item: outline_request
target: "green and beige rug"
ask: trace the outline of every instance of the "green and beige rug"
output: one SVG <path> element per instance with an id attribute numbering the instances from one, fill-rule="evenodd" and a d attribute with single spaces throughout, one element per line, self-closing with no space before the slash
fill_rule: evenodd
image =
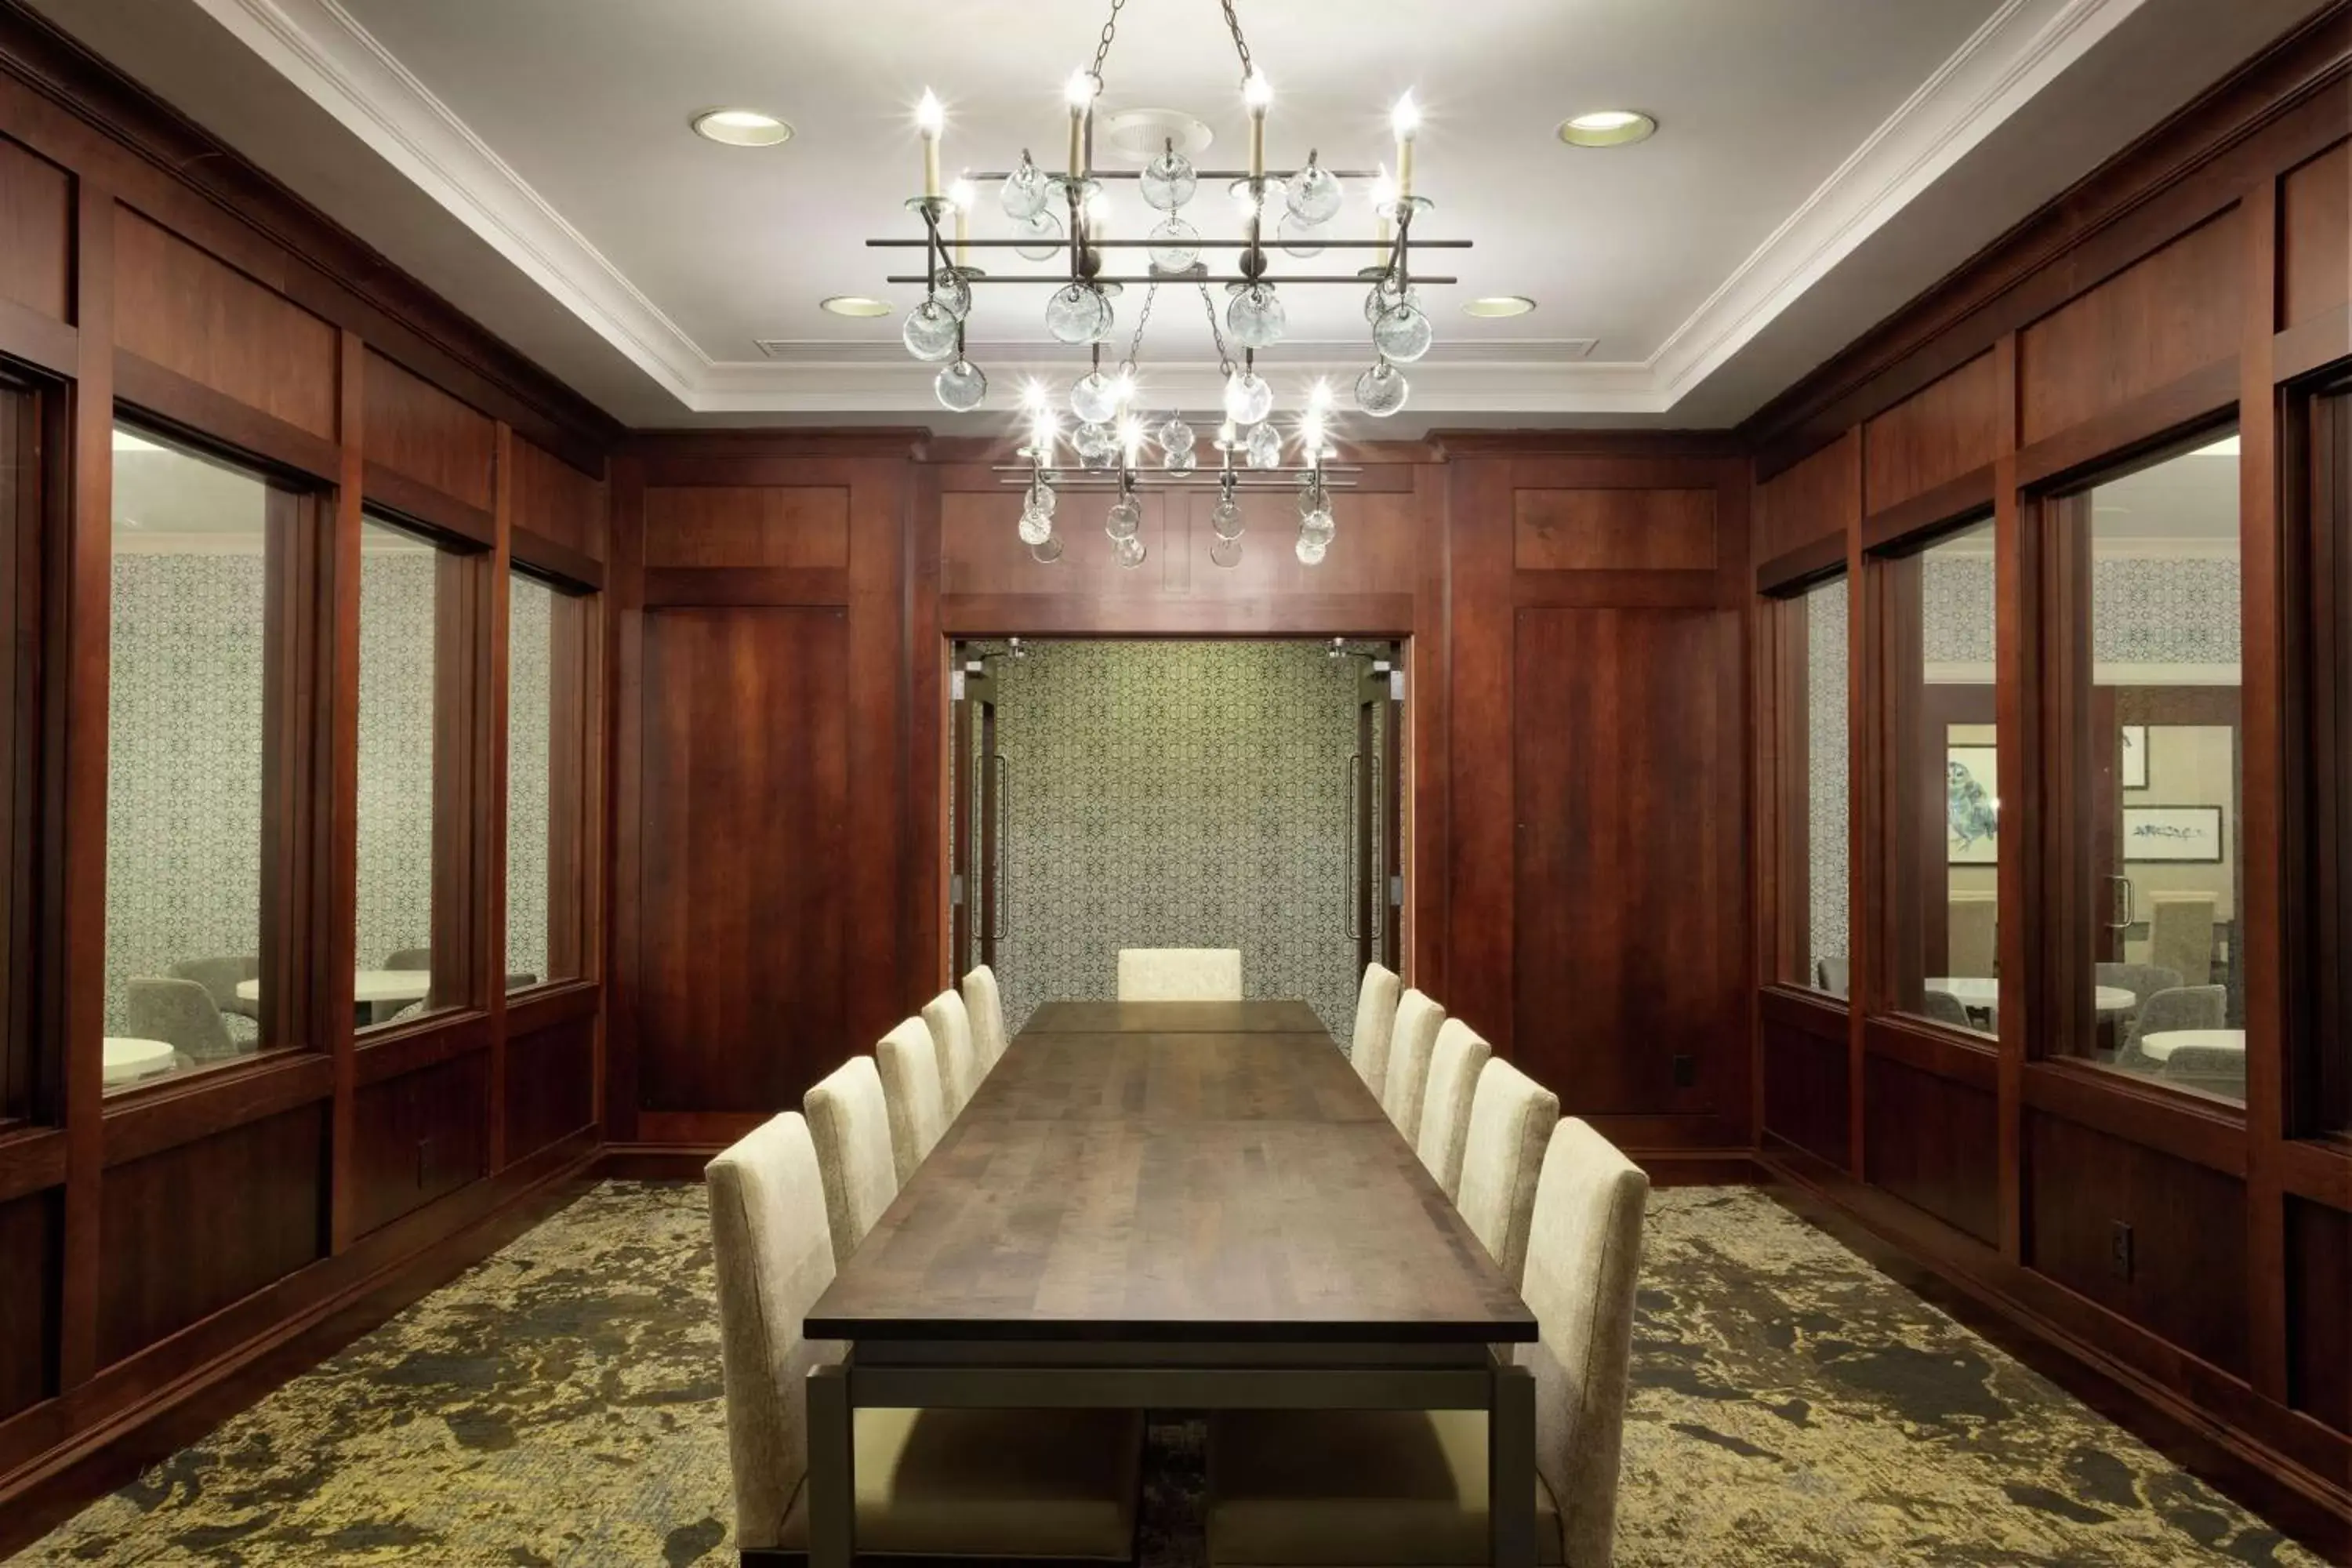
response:
<path id="1" fill-rule="evenodd" d="M 75 1518 L 12 1561 L 18 1564 L 289 1564 L 406 1562 L 449 1565 L 731 1565 L 728 1473 L 707 1225 L 698 1186 L 606 1182 L 461 1278 Z M 2318 1564 L 2309 1554 L 1753 1189 L 1672 1189 L 1654 1194 L 1622 1476 L 1617 1561 L 1624 1568 L 1946 1568 L 1961 1564 L 2165 1568 L 2204 1563 Z M 1200 1427 L 1155 1425 L 1146 1505 L 1146 1561 L 1155 1568 L 1199 1563 Z"/>

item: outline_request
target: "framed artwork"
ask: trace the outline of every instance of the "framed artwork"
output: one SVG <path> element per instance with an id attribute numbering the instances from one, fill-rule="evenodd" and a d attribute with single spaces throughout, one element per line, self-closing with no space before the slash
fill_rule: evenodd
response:
<path id="1" fill-rule="evenodd" d="M 2141 724 L 2121 725 L 2120 787 L 2127 790 L 2148 788 L 2148 727 Z"/>
<path id="2" fill-rule="evenodd" d="M 1994 864 L 1998 858 L 1997 827 L 1997 748 L 1990 746 L 1952 746 L 1948 749 L 1947 802 L 1947 864 Z"/>
<path id="3" fill-rule="evenodd" d="M 2217 805 L 2125 806 L 2122 811 L 2123 858 L 2128 862 L 2221 863 L 2223 850 L 2223 808 Z"/>

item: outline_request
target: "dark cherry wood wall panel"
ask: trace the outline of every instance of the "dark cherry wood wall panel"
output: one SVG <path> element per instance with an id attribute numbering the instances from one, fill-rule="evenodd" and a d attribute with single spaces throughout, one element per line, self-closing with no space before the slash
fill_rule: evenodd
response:
<path id="1" fill-rule="evenodd" d="M 2290 1198 L 2287 1205 L 2288 1296 L 2291 1314 L 2290 1373 L 2293 1405 L 2340 1432 L 2352 1434 L 2352 1214 L 2316 1203 Z"/>
<path id="2" fill-rule="evenodd" d="M 354 1229 L 362 1235 L 470 1184 L 487 1173 L 489 1138 L 488 1052 L 475 1050 L 437 1065 L 362 1088 L 357 1094 L 356 1112 Z"/>
<path id="3" fill-rule="evenodd" d="M 2192 230 L 2020 333 L 2021 439 L 2032 443 L 2097 416 L 2238 352 L 2243 333 L 2245 283 L 2243 216 L 2236 208 Z"/>
<path id="4" fill-rule="evenodd" d="M 138 213 L 121 206 L 113 227 L 114 333 L 120 347 L 316 437 L 331 440 L 336 435 L 338 339 L 330 323 Z"/>
<path id="5" fill-rule="evenodd" d="M 512 513 L 514 525 L 600 563 L 607 559 L 607 503 L 603 479 L 585 473 L 533 443 L 518 437 L 512 444 Z"/>
<path id="6" fill-rule="evenodd" d="M 492 420 L 378 353 L 370 351 L 364 361 L 365 455 L 368 459 L 478 508 L 490 507 L 496 452 L 496 426 Z"/>
<path id="7" fill-rule="evenodd" d="M 1756 488 L 1754 555 L 1759 564 L 1834 534 L 1840 534 L 1859 522 L 1862 497 L 1861 460 L 1862 438 L 1859 430 L 1851 432 Z"/>
<path id="8" fill-rule="evenodd" d="M 876 933 L 849 928 L 846 815 L 849 787 L 848 613 L 841 608 L 751 608 L 651 610 L 644 624 L 644 761 L 638 829 L 644 850 L 639 921 L 642 961 L 636 997 L 641 1104 L 646 1110 L 772 1114 L 796 1106 L 806 1086 L 870 1043 L 850 1035 L 845 992 L 845 952 Z"/>
<path id="9" fill-rule="evenodd" d="M 1843 1014 L 1818 1021 L 1774 1017 L 1769 1009 L 1761 1023 L 1761 1129 L 1842 1168 L 1850 1163 L 1850 1060 Z"/>
<path id="10" fill-rule="evenodd" d="M 1545 489 L 1517 491 L 1514 564 L 1520 570 L 1673 570 L 1711 572 L 1717 564 L 1717 520 L 1712 489 Z"/>
<path id="11" fill-rule="evenodd" d="M 2245 1194 L 2242 1184 L 2231 1177 L 2051 1114 L 2026 1113 L 2026 1156 L 2030 1173 L 2030 1265 L 2063 1286 L 2149 1329 L 2216 1366 L 2243 1375 L 2248 1342 L 2243 1305 Z M 2119 1227 L 2128 1227 L 2128 1258 L 2118 1258 Z"/>
<path id="12" fill-rule="evenodd" d="M 0 296 L 60 321 L 68 319 L 71 300 L 74 186 L 71 174 L 12 141 L 0 137 Z"/>
<path id="13" fill-rule="evenodd" d="M 60 1193 L 53 1189 L 0 1203 L 0 1420 L 33 1405 L 55 1392 L 58 1310 L 58 1258 L 61 1237 Z"/>
<path id="14" fill-rule="evenodd" d="M 1879 1054 L 1865 1055 L 1864 1092 L 1866 1179 L 1987 1245 L 1998 1245 L 2000 1131 L 1995 1095 Z"/>
<path id="15" fill-rule="evenodd" d="M 589 1016 L 513 1037 L 506 1052 L 505 1146 L 510 1160 L 524 1157 L 594 1121 L 594 1019 Z"/>
<path id="16" fill-rule="evenodd" d="M 1998 453 L 2002 418 L 2007 411 L 1991 353 L 1982 354 L 1864 425 L 1864 510 L 1876 511 L 1932 490 L 1992 461 Z"/>
<path id="17" fill-rule="evenodd" d="M 713 486 L 700 487 L 649 486 L 645 493 L 645 564 L 650 568 L 793 567 L 842 568 L 848 564 L 849 489 L 845 486 Z"/>
<path id="18" fill-rule="evenodd" d="M 326 1248 L 327 1107 L 315 1102 L 108 1169 L 103 1184 L 98 1339 L 101 1363 L 119 1360 L 318 1259 Z"/>
<path id="19" fill-rule="evenodd" d="M 2280 327 L 2294 326 L 2343 308 L 2352 298 L 2352 142 L 2345 142 L 2291 172 L 2280 184 Z"/>

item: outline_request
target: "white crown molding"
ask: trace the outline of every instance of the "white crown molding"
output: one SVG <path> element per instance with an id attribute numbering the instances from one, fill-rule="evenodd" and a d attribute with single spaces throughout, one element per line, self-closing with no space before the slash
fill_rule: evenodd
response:
<path id="1" fill-rule="evenodd" d="M 768 360 L 715 360 L 334 0 L 194 0 L 207 14 L 694 413 L 934 413 L 930 370 L 882 345 L 797 344 Z M 1671 410 L 1837 265 L 2136 10 L 2145 0 L 2008 0 L 1644 360 L 1596 362 L 1552 344 L 1445 345 L 1413 370 L 1416 413 L 1662 415 Z M 1299 344 L 1285 350 L 1284 374 L 1348 384 L 1362 366 L 1364 346 Z M 1067 358 L 1013 344 L 991 350 L 990 376 L 1001 385 L 1067 374 Z M 1214 365 L 1153 365 L 1153 393 L 1186 406 L 1214 406 Z"/>

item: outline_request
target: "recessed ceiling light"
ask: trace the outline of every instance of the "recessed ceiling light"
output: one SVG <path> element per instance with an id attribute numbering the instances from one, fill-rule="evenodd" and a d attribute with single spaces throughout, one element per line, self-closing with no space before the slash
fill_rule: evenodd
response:
<path id="1" fill-rule="evenodd" d="M 1537 303 L 1529 298 L 1516 296 L 1499 296 L 1473 299 L 1461 306 L 1465 313 L 1476 318 L 1504 318 L 1519 316 L 1534 311 Z"/>
<path id="2" fill-rule="evenodd" d="M 1656 120 L 1645 113 L 1620 109 L 1587 112 L 1561 121 L 1558 129 L 1559 139 L 1570 145 L 1589 148 L 1605 148 L 1629 144 L 1648 139 L 1658 129 Z"/>
<path id="3" fill-rule="evenodd" d="M 691 129 L 706 139 L 730 146 L 761 147 L 779 145 L 790 140 L 794 133 L 792 125 L 769 114 L 743 109 L 723 108 L 705 110 L 691 117 Z"/>
<path id="4" fill-rule="evenodd" d="M 866 319 L 888 316 L 894 308 L 887 301 L 863 296 L 845 295 L 825 298 L 820 301 L 820 308 L 830 313 L 845 317 Z"/>

